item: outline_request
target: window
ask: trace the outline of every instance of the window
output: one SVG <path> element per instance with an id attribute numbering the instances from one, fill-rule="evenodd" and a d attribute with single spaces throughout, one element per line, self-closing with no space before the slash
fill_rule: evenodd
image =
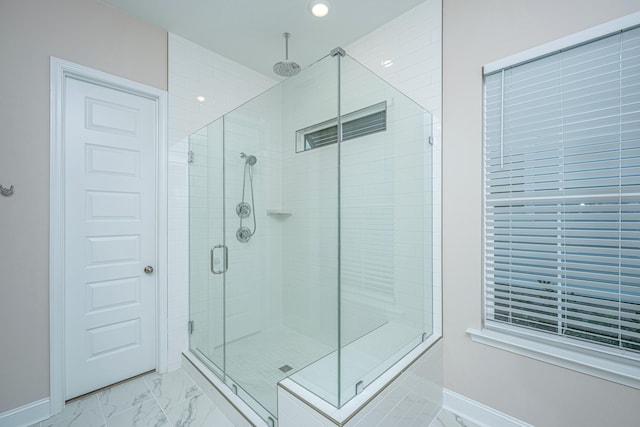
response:
<path id="1" fill-rule="evenodd" d="M 382 102 L 348 114 L 342 115 L 342 132 L 344 141 L 386 130 L 386 102 Z M 337 143 L 338 139 L 337 130 L 337 119 L 334 118 L 319 124 L 296 131 L 296 152 L 301 152 Z"/>
<path id="2" fill-rule="evenodd" d="M 485 71 L 484 190 L 485 194 L 484 241 L 485 321 L 487 328 L 498 327 L 513 331 L 532 330 L 569 344 L 640 360 L 640 27 L 634 27 L 516 64 Z"/>

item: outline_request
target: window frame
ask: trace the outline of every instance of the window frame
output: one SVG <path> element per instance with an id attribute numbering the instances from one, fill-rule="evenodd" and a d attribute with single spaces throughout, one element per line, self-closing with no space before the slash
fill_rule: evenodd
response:
<path id="1" fill-rule="evenodd" d="M 474 342 L 481 343 L 605 379 L 635 388 L 640 389 L 640 355 L 630 357 L 625 354 L 595 344 L 497 322 L 491 321 L 485 299 L 487 294 L 485 265 L 486 251 L 486 211 L 487 205 L 485 189 L 485 159 L 483 154 L 482 227 L 482 281 L 483 285 L 482 312 L 482 330 L 471 328 L 466 330 Z M 597 40 L 628 28 L 640 25 L 640 11 L 632 14 L 502 59 L 483 66 L 483 76 L 571 48 Z"/>

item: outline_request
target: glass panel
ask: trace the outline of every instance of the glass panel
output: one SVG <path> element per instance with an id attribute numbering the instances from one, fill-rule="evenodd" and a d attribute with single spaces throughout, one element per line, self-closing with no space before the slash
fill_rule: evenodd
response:
<path id="1" fill-rule="evenodd" d="M 211 273 L 211 249 L 223 242 L 222 199 L 222 172 L 223 122 L 221 118 L 189 136 L 189 264 L 189 281 L 190 319 L 193 323 L 193 329 L 190 335 L 190 348 L 221 377 L 224 371 L 224 345 L 223 288 L 223 275 Z M 222 271 L 224 254 L 222 248 L 215 248 L 213 256 L 213 262 L 215 271 Z"/>
<path id="2" fill-rule="evenodd" d="M 328 57 L 306 70 L 295 80 L 290 80 L 283 86 L 284 140 L 282 159 L 282 204 L 291 210 L 292 214 L 283 225 L 282 235 L 283 271 L 283 321 L 286 330 L 294 332 L 300 341 L 297 348 L 304 355 L 294 368 L 304 368 L 290 378 L 334 406 L 338 405 L 338 283 L 338 187 L 337 183 L 338 159 L 337 144 L 326 145 L 309 151 L 295 153 L 296 131 L 337 118 L 338 105 L 337 58 Z"/>
<path id="3" fill-rule="evenodd" d="M 226 372 L 229 382 L 237 387 L 240 395 L 264 418 L 277 416 L 277 382 L 307 366 L 337 349 L 337 147 L 320 148 L 311 153 L 295 153 L 296 130 L 335 116 L 337 108 L 336 74 L 335 61 L 328 57 L 224 116 L 225 222 L 225 243 L 228 248 L 229 267 L 225 277 Z M 337 375 L 335 365 L 327 383 L 327 374 L 311 379 L 306 386 L 336 405 Z"/>
<path id="4" fill-rule="evenodd" d="M 343 116 L 366 107 L 383 102 L 387 104 L 387 131 L 341 142 L 340 177 L 340 336 L 340 406 L 356 395 L 356 385 L 360 382 L 365 387 L 422 341 L 424 333 L 431 335 L 431 280 L 431 174 L 431 114 L 347 55 L 341 63 L 341 112 Z"/>

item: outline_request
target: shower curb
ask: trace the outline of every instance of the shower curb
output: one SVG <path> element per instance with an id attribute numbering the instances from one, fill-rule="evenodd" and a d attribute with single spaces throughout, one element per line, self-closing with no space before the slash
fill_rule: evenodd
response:
<path id="1" fill-rule="evenodd" d="M 202 390 L 215 404 L 228 419 L 233 423 L 234 427 L 269 427 L 244 401 L 232 394 L 231 390 L 218 378 L 212 373 L 208 374 L 204 372 L 208 369 L 195 355 L 188 352 L 182 352 L 182 367 L 192 378 Z"/>

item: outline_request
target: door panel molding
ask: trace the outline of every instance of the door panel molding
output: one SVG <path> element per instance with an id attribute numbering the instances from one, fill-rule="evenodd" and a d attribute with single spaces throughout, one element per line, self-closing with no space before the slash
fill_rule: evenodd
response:
<path id="1" fill-rule="evenodd" d="M 57 58 L 51 56 L 50 67 L 50 234 L 49 260 L 50 322 L 50 409 L 51 415 L 61 412 L 65 403 L 65 344 L 64 323 L 65 317 L 64 296 L 65 286 L 64 255 L 64 203 L 65 199 L 64 178 L 64 141 L 63 137 L 65 81 L 69 77 L 151 99 L 155 104 L 155 113 L 157 126 L 156 135 L 157 146 L 155 163 L 156 167 L 156 237 L 157 247 L 155 264 L 157 277 L 156 308 L 157 323 L 156 328 L 156 371 L 166 372 L 168 364 L 168 351 L 167 298 L 168 294 L 167 275 L 168 258 L 167 253 L 167 144 L 166 132 L 167 93 L 162 90 Z"/>

